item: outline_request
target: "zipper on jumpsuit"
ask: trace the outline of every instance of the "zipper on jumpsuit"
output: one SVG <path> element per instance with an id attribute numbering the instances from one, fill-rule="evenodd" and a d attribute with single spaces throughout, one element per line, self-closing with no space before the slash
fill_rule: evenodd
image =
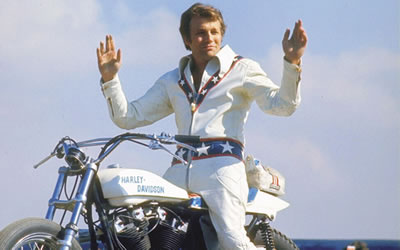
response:
<path id="1" fill-rule="evenodd" d="M 191 120 L 189 128 L 189 132 L 188 135 L 191 135 L 194 117 L 195 112 L 196 108 L 196 102 L 197 104 L 198 95 L 196 91 L 194 94 L 194 96 L 190 105 L 191 111 Z M 192 156 L 194 152 L 190 151 L 189 150 L 188 157 L 188 164 L 186 172 L 186 187 L 187 191 L 190 191 L 190 170 L 192 166 Z"/>

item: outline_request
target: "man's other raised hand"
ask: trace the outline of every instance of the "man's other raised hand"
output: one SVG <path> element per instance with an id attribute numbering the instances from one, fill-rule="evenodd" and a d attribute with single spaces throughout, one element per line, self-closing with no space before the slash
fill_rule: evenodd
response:
<path id="1" fill-rule="evenodd" d="M 119 70 L 121 66 L 121 49 L 118 49 L 118 51 L 116 51 L 114 42 L 111 35 L 106 35 L 105 47 L 103 41 L 100 42 L 100 48 L 97 48 L 97 55 L 99 71 L 100 71 L 102 77 L 102 81 L 105 82 L 112 80 L 115 77 Z"/>

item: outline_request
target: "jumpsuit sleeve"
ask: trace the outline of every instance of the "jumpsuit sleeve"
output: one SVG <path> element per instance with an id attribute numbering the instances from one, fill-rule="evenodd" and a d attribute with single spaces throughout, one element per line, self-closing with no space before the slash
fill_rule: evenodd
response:
<path id="1" fill-rule="evenodd" d="M 166 88 L 162 78 L 158 79 L 152 87 L 140 98 L 131 102 L 128 101 L 122 89 L 118 76 L 110 81 L 102 84 L 102 90 L 107 102 L 109 113 L 112 120 L 118 127 L 125 129 L 132 129 L 144 126 L 149 125 L 167 116 L 173 112 Z"/>
<path id="2" fill-rule="evenodd" d="M 284 60 L 283 74 L 280 87 L 275 84 L 268 78 L 266 74 L 261 68 L 259 64 L 251 60 L 250 59 L 244 81 L 244 86 L 251 100 L 255 100 L 260 109 L 264 112 L 269 114 L 283 116 L 290 116 L 295 111 L 301 100 L 300 95 L 300 77 L 301 69 L 298 65 L 291 64 Z"/>

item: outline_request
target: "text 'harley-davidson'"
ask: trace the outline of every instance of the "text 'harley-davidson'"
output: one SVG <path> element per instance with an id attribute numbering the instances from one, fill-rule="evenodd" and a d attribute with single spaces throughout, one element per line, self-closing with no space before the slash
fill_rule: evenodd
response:
<path id="1" fill-rule="evenodd" d="M 138 169 L 121 168 L 116 164 L 100 170 L 100 166 L 104 159 L 123 142 L 130 142 L 147 147 L 153 150 L 162 149 L 187 166 L 191 164 L 169 150 L 168 145 L 178 146 L 193 152 L 197 150 L 190 144 L 199 142 L 200 138 L 196 136 L 170 135 L 165 134 L 153 135 L 134 133 L 125 133 L 112 138 L 102 138 L 79 142 L 67 137 L 61 139 L 51 154 L 34 167 L 38 167 L 54 156 L 65 159 L 68 165 L 59 168 L 57 181 L 51 197 L 45 219 L 41 218 L 27 218 L 12 223 L 0 232 L 0 249 L 82 249 L 82 246 L 90 246 L 90 249 L 191 249 L 206 249 L 199 220 L 206 221 L 208 211 L 200 196 L 192 194 L 151 172 Z M 277 212 L 287 207 L 288 203 L 278 198 L 276 194 L 265 192 L 253 187 L 249 191 L 249 200 L 245 213 L 252 218 L 246 229 L 249 237 L 259 248 L 274 249 L 298 249 L 294 242 L 281 233 L 270 227 L 269 223 L 274 220 Z M 98 158 L 93 158 L 85 154 L 81 149 L 95 146 L 102 146 Z M 81 216 L 88 228 L 78 228 L 78 222 Z M 76 178 L 72 187 L 67 188 L 67 180 Z M 61 213 L 60 223 L 55 222 L 55 213 Z M 67 213 L 69 220 L 65 219 Z"/>

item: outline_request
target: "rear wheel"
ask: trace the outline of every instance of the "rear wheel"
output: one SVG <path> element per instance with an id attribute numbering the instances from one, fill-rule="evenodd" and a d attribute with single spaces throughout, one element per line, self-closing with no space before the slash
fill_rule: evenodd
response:
<path id="1" fill-rule="evenodd" d="M 15 222 L 11 224 L 4 229 L 0 233 L 0 249 L 42 249 L 40 250 L 49 249 L 58 249 L 59 247 L 57 241 L 61 238 L 63 234 L 61 226 L 51 221 L 43 219 L 35 218 L 27 218 Z M 79 243 L 73 238 L 72 245 L 72 249 L 81 249 Z"/>

